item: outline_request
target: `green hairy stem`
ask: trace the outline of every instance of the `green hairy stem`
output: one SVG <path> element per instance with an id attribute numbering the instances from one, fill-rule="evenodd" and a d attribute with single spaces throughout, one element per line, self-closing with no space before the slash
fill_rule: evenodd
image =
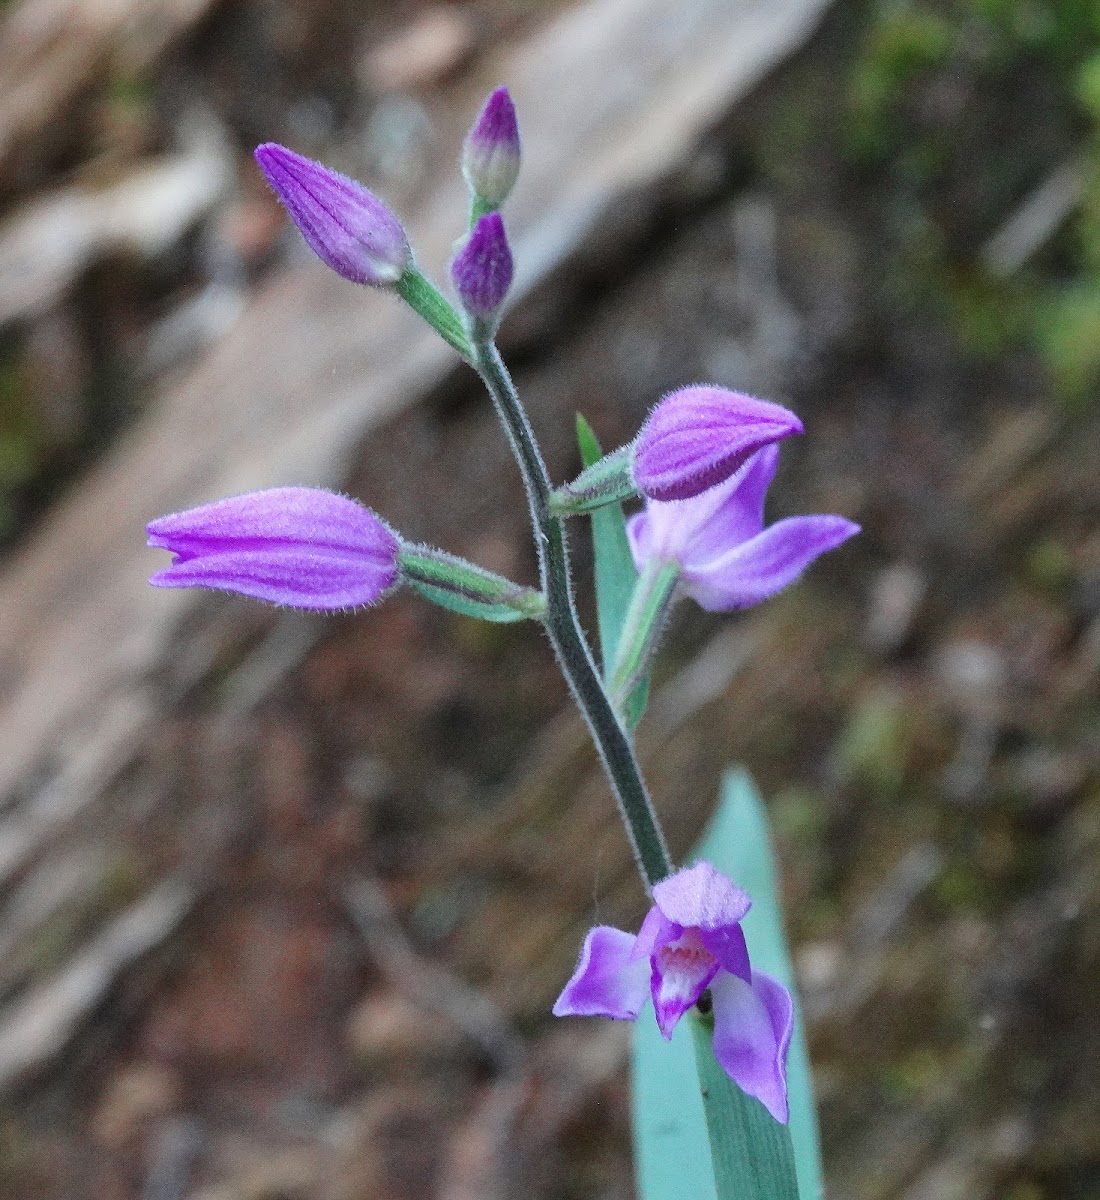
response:
<path id="1" fill-rule="evenodd" d="M 507 434 L 522 475 L 529 501 L 539 562 L 541 589 L 547 600 L 545 624 L 565 678 L 587 722 L 615 794 L 643 876 L 649 888 L 673 871 L 672 863 L 628 733 L 611 702 L 582 631 L 574 604 L 570 566 L 563 522 L 551 509 L 552 487 L 540 449 L 506 367 L 493 343 L 479 342 L 473 346 L 473 362 L 487 388 Z"/>

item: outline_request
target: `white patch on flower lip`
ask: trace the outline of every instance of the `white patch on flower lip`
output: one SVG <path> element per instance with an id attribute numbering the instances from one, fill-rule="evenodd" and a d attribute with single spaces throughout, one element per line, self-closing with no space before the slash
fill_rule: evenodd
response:
<path id="1" fill-rule="evenodd" d="M 703 943 L 698 929 L 686 929 L 676 940 L 663 943 L 655 951 L 652 958 L 654 973 L 654 1004 L 659 1026 L 667 1039 L 678 1020 L 698 999 L 720 968 L 720 964 Z"/>

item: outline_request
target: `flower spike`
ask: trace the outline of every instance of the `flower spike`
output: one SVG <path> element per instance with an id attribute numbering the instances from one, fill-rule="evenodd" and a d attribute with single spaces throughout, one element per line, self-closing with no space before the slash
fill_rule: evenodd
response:
<path id="1" fill-rule="evenodd" d="M 511 285 L 513 274 L 513 260 L 501 216 L 494 211 L 480 217 L 468 238 L 451 264 L 451 276 L 457 293 L 466 311 L 477 321 L 492 323 Z"/>
<path id="2" fill-rule="evenodd" d="M 156 519 L 147 525 L 148 545 L 174 552 L 174 562 L 152 576 L 149 583 L 159 587 L 204 587 L 234 592 L 299 609 L 336 610 L 374 604 L 398 579 L 399 538 L 374 512 L 345 497 L 319 489 L 287 487 L 243 494 Z"/>
<path id="3" fill-rule="evenodd" d="M 760 447 L 803 432 L 803 425 L 796 415 L 780 405 L 715 386 L 693 385 L 669 393 L 654 408 L 634 443 L 632 473 L 637 489 L 654 501 L 687 500 L 726 480 Z"/>
<path id="4" fill-rule="evenodd" d="M 718 1063 L 742 1090 L 760 1100 L 776 1120 L 785 1124 L 789 1118 L 785 1065 L 793 1029 L 793 1002 L 785 986 L 751 966 L 741 923 L 751 904 L 748 895 L 707 862 L 701 862 L 662 880 L 653 887 L 653 905 L 636 936 L 609 926 L 594 927 L 585 939 L 577 969 L 552 1008 L 556 1016 L 599 1016 L 635 1020 L 651 995 L 660 1032 L 668 1040 L 681 1017 L 710 989 L 715 1020 L 713 1046 Z"/>
<path id="5" fill-rule="evenodd" d="M 381 287 L 394 286 L 412 265 L 412 254 L 404 228 L 391 209 L 358 182 L 277 144 L 269 143 L 257 147 L 254 156 L 273 190 L 311 248 L 329 267 L 351 282 Z"/>
<path id="6" fill-rule="evenodd" d="M 520 139 L 515 109 L 508 90 L 499 86 L 490 95 L 465 141 L 462 159 L 463 174 L 476 201 L 480 201 L 486 211 L 501 205 L 510 193 L 518 175 L 521 156 Z"/>

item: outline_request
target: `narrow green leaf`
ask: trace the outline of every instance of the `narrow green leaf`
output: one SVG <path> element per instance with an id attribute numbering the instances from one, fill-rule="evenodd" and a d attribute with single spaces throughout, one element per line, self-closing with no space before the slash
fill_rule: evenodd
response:
<path id="1" fill-rule="evenodd" d="M 820 1200 L 824 1193 L 815 1102 L 805 1035 L 783 923 L 777 871 L 765 805 L 751 777 L 742 767 L 730 768 L 723 777 L 721 802 L 697 852 L 727 874 L 753 898 L 753 906 L 743 923 L 753 965 L 783 982 L 795 997 L 796 1023 L 788 1058 L 788 1089 L 796 1167 L 801 1200 Z"/>
<path id="2" fill-rule="evenodd" d="M 633 1025 L 634 1142 L 640 1200 L 676 1200 L 687 1195 L 696 1200 L 784 1200 L 796 1194 L 788 1190 L 759 1191 L 739 1183 L 733 1192 L 720 1190 L 712 1167 L 707 1122 L 713 1118 L 702 1100 L 691 1029 L 694 1019 L 681 1020 L 671 1044 L 665 1043 L 649 1013 Z M 793 991 L 793 973 L 784 936 L 766 814 L 753 782 L 743 770 L 733 769 L 725 775 L 719 807 L 695 852 L 695 857 L 707 859 L 750 893 L 754 906 L 743 922 L 753 965 L 778 978 Z M 800 1200 L 820 1200 L 823 1191 L 816 1118 L 805 1041 L 796 998 L 796 1027 L 788 1059 L 788 1084 L 791 1112 L 790 1133 Z M 779 1128 L 758 1102 L 743 1097 L 743 1107 L 759 1125 L 754 1136 L 769 1138 Z M 735 1145 L 747 1134 L 737 1132 L 728 1139 Z"/>
<path id="3" fill-rule="evenodd" d="M 594 552 L 597 611 L 602 661 L 606 678 L 612 669 L 624 624 L 638 576 L 627 539 L 625 518 L 621 504 L 615 503 L 606 506 L 590 514 Z M 600 459 L 602 452 L 594 431 L 584 417 L 578 413 L 576 420 L 578 441 L 583 465 L 586 469 Z M 648 700 L 649 681 L 647 676 L 640 681 L 627 702 L 625 716 L 630 727 L 634 729 L 643 714 Z"/>
<path id="4" fill-rule="evenodd" d="M 713 1022 L 698 1018 L 693 1010 L 686 1019 L 692 1032 L 696 1065 L 709 1137 L 710 1156 L 717 1197 L 724 1200 L 799 1200 L 790 1128 L 774 1120 L 758 1101 L 746 1095 L 732 1081 L 715 1059 L 712 1047 Z"/>

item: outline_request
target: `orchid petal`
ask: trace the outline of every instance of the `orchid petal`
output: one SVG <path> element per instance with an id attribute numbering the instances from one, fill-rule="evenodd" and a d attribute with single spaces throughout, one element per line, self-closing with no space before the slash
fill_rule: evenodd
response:
<path id="1" fill-rule="evenodd" d="M 704 945 L 717 961 L 722 969 L 747 981 L 751 981 L 752 976 L 747 944 L 742 927 L 738 924 L 718 929 L 700 931 L 700 937 Z"/>
<path id="2" fill-rule="evenodd" d="M 635 563 L 640 572 L 650 558 L 683 563 L 706 560 L 757 535 L 763 527 L 763 500 L 778 464 L 778 447 L 766 446 L 755 454 L 725 481 L 688 500 L 667 502 L 648 501 L 644 513 L 632 518 L 632 522 L 646 521 L 633 536 L 627 527 Z"/>
<path id="3" fill-rule="evenodd" d="M 648 958 L 656 952 L 660 945 L 677 939 L 684 933 L 683 927 L 669 921 L 657 905 L 652 905 L 640 928 L 635 945 L 631 953 L 632 958 Z"/>
<path id="4" fill-rule="evenodd" d="M 761 1101 L 775 1119 L 785 1125 L 789 1119 L 786 1073 L 786 1058 L 793 1030 L 793 1004 L 790 994 L 784 986 L 766 974 L 756 971 L 750 984 L 732 974 L 722 973 L 711 984 L 714 1018 L 713 1049 L 719 1064 L 743 1091 Z"/>
<path id="5" fill-rule="evenodd" d="M 707 862 L 703 861 L 679 871 L 656 884 L 653 889 L 653 897 L 656 905 L 668 920 L 685 927 L 696 927 L 702 930 L 724 930 L 738 923 L 751 908 L 751 900 L 747 893 Z"/>
<path id="6" fill-rule="evenodd" d="M 780 405 L 711 385 L 696 385 L 675 390 L 660 401 L 643 426 L 635 443 L 632 466 L 633 476 L 638 488 L 655 501 L 675 501 L 694 497 L 730 477 L 758 449 L 804 429 L 796 415 Z"/>
<path id="7" fill-rule="evenodd" d="M 794 581 L 817 557 L 841 544 L 860 530 L 858 525 L 842 517 L 830 515 L 813 515 L 785 519 L 709 561 L 682 562 L 682 584 L 685 592 L 709 611 L 724 611 L 753 605 L 773 595 Z"/>
<path id="8" fill-rule="evenodd" d="M 555 1016 L 601 1016 L 619 1019 L 634 1019 L 642 1009 L 648 992 L 649 964 L 645 958 L 632 958 L 631 953 L 636 940 L 636 936 L 609 926 L 597 926 L 589 931 L 582 948 L 576 971 L 559 996 L 552 1010 Z"/>

